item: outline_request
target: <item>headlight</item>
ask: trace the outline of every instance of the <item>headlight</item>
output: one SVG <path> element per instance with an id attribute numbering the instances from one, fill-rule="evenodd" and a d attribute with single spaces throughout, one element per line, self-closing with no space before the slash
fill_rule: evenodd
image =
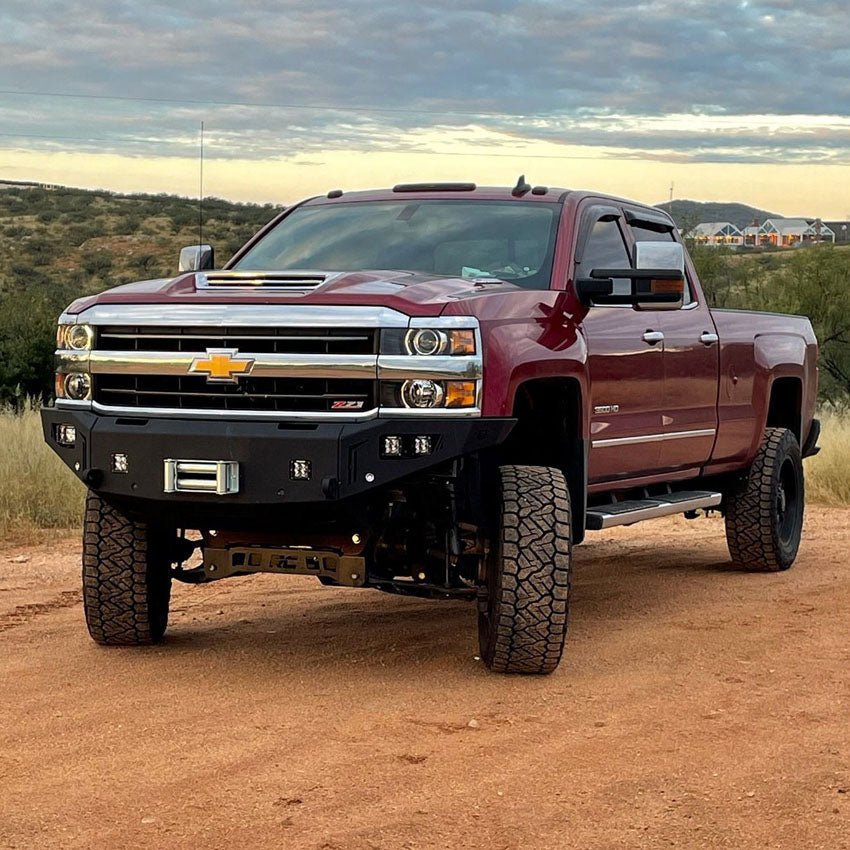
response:
<path id="1" fill-rule="evenodd" d="M 448 345 L 448 335 L 443 331 L 431 329 L 419 329 L 409 331 L 406 338 L 406 347 L 409 353 L 421 355 L 431 355 L 440 354 L 445 350 Z"/>
<path id="2" fill-rule="evenodd" d="M 89 350 L 93 347 L 94 333 L 92 326 L 85 324 L 73 324 L 69 325 L 59 325 L 57 331 L 57 348 L 62 349 L 68 348 L 79 351 Z"/>
<path id="3" fill-rule="evenodd" d="M 402 383 L 392 382 L 382 382 L 382 405 L 386 407 L 403 407 L 419 409 L 455 409 L 475 407 L 477 402 L 477 381 L 453 380 L 439 381 L 423 378 L 408 380 Z"/>
<path id="4" fill-rule="evenodd" d="M 400 355 L 433 356 L 437 355 L 464 356 L 476 354 L 475 330 L 471 329 L 439 328 L 415 328 L 407 330 L 394 328 L 383 330 L 381 338 L 381 354 Z"/>
<path id="5" fill-rule="evenodd" d="M 441 406 L 445 395 L 445 391 L 440 383 L 426 379 L 407 380 L 402 386 L 401 395 L 405 406 L 413 408 L 433 408 Z"/>
<path id="6" fill-rule="evenodd" d="M 64 380 L 64 388 L 66 397 L 75 400 L 84 400 L 90 397 L 92 383 L 90 374 L 85 373 L 73 373 L 66 376 Z"/>

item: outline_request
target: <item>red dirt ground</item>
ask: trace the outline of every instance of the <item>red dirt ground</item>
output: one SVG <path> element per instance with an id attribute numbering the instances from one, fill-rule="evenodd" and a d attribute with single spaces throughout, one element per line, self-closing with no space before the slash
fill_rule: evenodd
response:
<path id="1" fill-rule="evenodd" d="M 60 540 L 51 546 L 0 548 L 0 846 L 6 848 L 363 848 L 785 848 L 850 848 L 850 510 L 811 508 L 797 565 L 785 574 L 747 574 L 730 570 L 720 520 L 669 519 L 595 535 L 577 551 L 570 639 L 561 669 L 548 679 L 492 676 L 477 662 L 474 614 L 469 605 L 404 599 L 373 592 L 323 588 L 311 579 L 270 576 L 236 578 L 200 587 L 176 585 L 170 630 L 163 645 L 148 649 L 102 649 L 89 641 L 81 615 L 77 540 Z"/>

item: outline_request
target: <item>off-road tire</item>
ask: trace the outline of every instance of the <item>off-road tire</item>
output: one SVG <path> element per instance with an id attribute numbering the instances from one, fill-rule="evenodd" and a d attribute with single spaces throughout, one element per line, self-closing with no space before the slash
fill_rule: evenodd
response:
<path id="1" fill-rule="evenodd" d="M 784 428 L 768 428 L 765 432 L 764 440 L 746 476 L 736 487 L 725 495 L 725 524 L 728 547 L 734 564 L 740 568 L 752 571 L 780 571 L 788 569 L 796 558 L 801 536 L 804 507 L 804 482 L 801 449 L 792 431 Z"/>
<path id="2" fill-rule="evenodd" d="M 570 594 L 572 542 L 570 500 L 565 476 L 555 468 L 530 466 L 504 466 L 499 469 L 500 490 L 493 531 L 494 539 L 487 565 L 486 590 L 479 601 L 479 638 L 481 657 L 492 671 L 504 673 L 548 674 L 554 671 L 561 659 L 566 635 Z"/>
<path id="3" fill-rule="evenodd" d="M 83 546 L 83 600 L 86 621 L 90 635 L 98 644 L 114 646 L 147 645 L 158 643 L 162 639 L 167 625 L 171 584 L 171 564 L 166 554 L 169 537 L 165 530 L 127 517 L 123 512 L 93 493 L 87 496 Z"/>

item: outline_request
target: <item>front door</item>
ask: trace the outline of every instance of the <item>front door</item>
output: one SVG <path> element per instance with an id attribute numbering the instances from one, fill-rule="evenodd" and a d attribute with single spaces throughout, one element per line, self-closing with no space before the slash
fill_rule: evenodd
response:
<path id="1" fill-rule="evenodd" d="M 683 306 L 678 310 L 643 313 L 648 317 L 653 315 L 664 335 L 664 382 L 662 420 L 664 439 L 660 444 L 659 471 L 674 471 L 697 470 L 707 462 L 712 452 L 716 434 L 719 349 L 714 323 L 707 305 L 697 300 L 693 283 L 688 279 Z M 627 211 L 628 226 L 633 241 L 677 241 L 671 226 L 663 217 L 642 211 Z M 686 274 L 690 279 L 694 272 L 690 267 Z"/>
<path id="2" fill-rule="evenodd" d="M 657 472 L 661 453 L 663 390 L 663 334 L 658 313 L 640 312 L 629 306 L 593 306 L 581 323 L 586 337 L 590 386 L 590 421 L 591 441 L 588 464 L 589 484 L 595 484 L 649 475 Z M 613 207 L 592 206 L 583 214 L 594 218 L 579 229 L 585 241 L 577 246 L 576 277 L 587 277 L 593 268 L 630 268 L 631 261 L 624 237 L 622 211 Z M 615 282 L 616 289 L 628 287 L 630 283 L 624 280 Z"/>

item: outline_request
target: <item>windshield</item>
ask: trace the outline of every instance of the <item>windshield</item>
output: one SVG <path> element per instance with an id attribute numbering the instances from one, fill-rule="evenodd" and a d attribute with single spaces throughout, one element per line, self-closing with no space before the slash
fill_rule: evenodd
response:
<path id="1" fill-rule="evenodd" d="M 556 204 L 487 201 L 408 199 L 376 202 L 356 202 L 300 207 L 287 216 L 234 265 L 234 269 L 272 271 L 301 270 L 344 271 L 379 270 L 406 270 L 466 278 L 494 277 L 528 288 L 545 289 L 549 287 L 556 230 L 561 206 Z"/>

